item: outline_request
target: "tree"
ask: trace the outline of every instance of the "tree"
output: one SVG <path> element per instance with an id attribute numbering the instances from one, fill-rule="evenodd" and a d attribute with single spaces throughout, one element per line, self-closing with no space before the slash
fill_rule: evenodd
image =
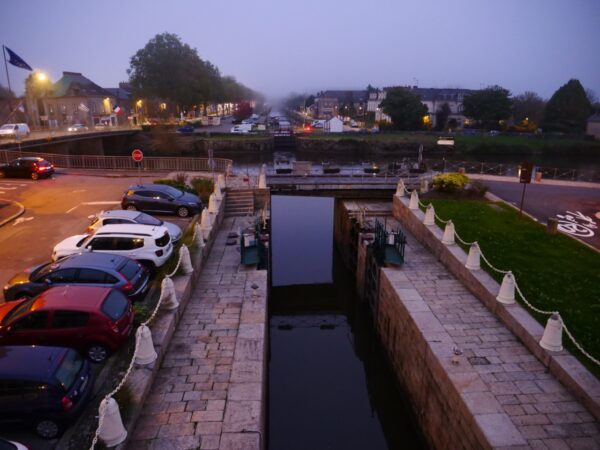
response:
<path id="1" fill-rule="evenodd" d="M 546 103 L 536 92 L 527 91 L 513 98 L 513 116 L 515 123 L 531 128 L 537 128 L 542 122 L 543 114 Z"/>
<path id="2" fill-rule="evenodd" d="M 315 103 L 315 96 L 313 95 L 309 95 L 306 99 L 304 104 L 305 108 L 309 108 L 311 106 Z"/>
<path id="3" fill-rule="evenodd" d="M 544 130 L 558 131 L 574 133 L 580 133 L 585 131 L 587 118 L 592 114 L 592 106 L 581 83 L 575 79 L 571 79 L 568 83 L 560 87 L 553 95 L 546 105 L 544 112 L 543 123 Z"/>
<path id="4" fill-rule="evenodd" d="M 436 113 L 436 130 L 440 131 L 445 129 L 448 118 L 451 113 L 451 109 L 447 102 L 445 102 Z"/>
<path id="5" fill-rule="evenodd" d="M 510 91 L 501 87 L 496 85 L 472 93 L 466 96 L 463 101 L 463 112 L 465 116 L 472 118 L 478 122 L 479 127 L 488 128 L 497 128 L 500 122 L 509 118 L 511 114 L 512 102 L 510 98 Z"/>
<path id="6" fill-rule="evenodd" d="M 6 87 L 2 85 L 0 85 L 0 100 L 9 99 L 13 99 L 15 98 L 15 94 L 10 90 Z"/>
<path id="7" fill-rule="evenodd" d="M 139 50 L 131 57 L 128 72 L 135 96 L 140 97 L 152 97 L 172 102 L 181 108 L 209 101 L 221 101 L 238 102 L 244 100 L 258 99 L 260 95 L 240 84 L 232 77 L 222 77 L 218 68 L 208 61 L 204 61 L 199 57 L 197 50 L 182 42 L 176 34 L 164 33 L 157 35 L 148 42 L 145 47 Z"/>
<path id="8" fill-rule="evenodd" d="M 398 87 L 387 90 L 386 98 L 381 102 L 380 106 L 385 114 L 391 117 L 394 127 L 401 130 L 416 130 L 423 128 L 423 117 L 427 114 L 428 110 L 426 106 L 422 103 L 420 97 L 406 89 L 401 87 Z"/>

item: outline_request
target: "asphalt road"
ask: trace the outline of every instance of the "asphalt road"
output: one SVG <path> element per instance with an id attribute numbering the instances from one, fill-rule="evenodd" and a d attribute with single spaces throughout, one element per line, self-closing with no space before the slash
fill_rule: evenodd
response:
<path id="1" fill-rule="evenodd" d="M 575 237 L 588 244 L 600 249 L 600 185 L 593 187 L 565 186 L 561 185 L 532 183 L 526 186 L 523 209 L 542 223 L 547 223 L 548 218 L 556 218 L 559 222 L 559 229 Z M 495 181 L 484 180 L 484 183 L 490 187 L 490 192 L 519 208 L 524 185 L 515 182 Z"/>

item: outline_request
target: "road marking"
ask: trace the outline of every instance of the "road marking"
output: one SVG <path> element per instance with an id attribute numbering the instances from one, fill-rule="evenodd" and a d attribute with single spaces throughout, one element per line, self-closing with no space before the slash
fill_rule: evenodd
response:
<path id="1" fill-rule="evenodd" d="M 80 206 L 79 204 L 75 206 L 67 211 L 66 212 L 67 214 L 73 211 Z"/>
<path id="2" fill-rule="evenodd" d="M 34 219 L 34 217 L 29 217 L 25 218 L 22 217 L 18 218 L 17 218 L 13 224 L 13 226 L 17 226 L 16 225 L 24 222 L 29 221 Z"/>
<path id="3" fill-rule="evenodd" d="M 86 190 L 84 189 L 80 189 L 78 190 L 74 190 L 71 192 L 75 193 L 86 192 Z"/>
<path id="4" fill-rule="evenodd" d="M 14 190 L 18 188 L 16 187 L 10 187 L 2 186 L 2 189 L 9 190 Z"/>

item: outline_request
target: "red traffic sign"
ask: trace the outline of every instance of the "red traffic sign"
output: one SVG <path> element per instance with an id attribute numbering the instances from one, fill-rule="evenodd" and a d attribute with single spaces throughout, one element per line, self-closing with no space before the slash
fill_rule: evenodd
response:
<path id="1" fill-rule="evenodd" d="M 142 151 L 138 149 L 134 149 L 131 154 L 132 158 L 135 162 L 141 162 L 143 158 L 143 153 Z"/>

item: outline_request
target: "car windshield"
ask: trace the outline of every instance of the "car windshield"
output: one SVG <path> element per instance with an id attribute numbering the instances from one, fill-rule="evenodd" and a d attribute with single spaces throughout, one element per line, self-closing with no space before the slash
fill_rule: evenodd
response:
<path id="1" fill-rule="evenodd" d="M 163 192 L 167 193 L 172 196 L 176 198 L 178 198 L 182 196 L 183 194 L 183 192 L 177 189 L 167 185 L 163 185 L 161 189 Z"/>
<path id="2" fill-rule="evenodd" d="M 0 126 L 0 130 L 13 130 L 15 127 L 15 125 L 11 124 L 5 124 L 4 126 L 3 124 L 1 128 Z"/>
<path id="3" fill-rule="evenodd" d="M 128 260 L 124 265 L 124 266 L 119 269 L 119 272 L 129 281 L 133 279 L 141 269 L 139 265 L 139 264 L 132 260 Z"/>
<path id="4" fill-rule="evenodd" d="M 30 278 L 32 280 L 43 278 L 47 276 L 50 273 L 60 267 L 60 265 L 54 262 L 50 262 L 46 264 L 39 267 L 32 272 Z"/>
<path id="5" fill-rule="evenodd" d="M 65 391 L 68 391 L 73 385 L 83 365 L 83 359 L 73 350 L 69 350 L 61 362 L 54 376 L 62 386 Z"/>
<path id="6" fill-rule="evenodd" d="M 128 300 L 123 294 L 118 291 L 112 291 L 103 303 L 101 307 L 102 312 L 113 321 L 117 321 L 122 317 L 126 310 L 128 305 Z"/>
<path id="7" fill-rule="evenodd" d="M 85 235 L 81 240 L 76 243 L 76 247 L 81 247 L 86 240 L 91 240 L 93 237 L 93 235 Z"/>
<path id="8" fill-rule="evenodd" d="M 163 223 L 163 221 L 144 213 L 140 213 L 134 220 L 136 223 L 140 224 L 157 226 L 161 226 Z"/>
<path id="9" fill-rule="evenodd" d="M 33 298 L 27 300 L 20 304 L 15 307 L 6 314 L 2 322 L 3 325 L 6 325 L 11 322 L 15 319 L 20 317 L 28 311 L 29 311 L 33 303 L 37 299 Z"/>

